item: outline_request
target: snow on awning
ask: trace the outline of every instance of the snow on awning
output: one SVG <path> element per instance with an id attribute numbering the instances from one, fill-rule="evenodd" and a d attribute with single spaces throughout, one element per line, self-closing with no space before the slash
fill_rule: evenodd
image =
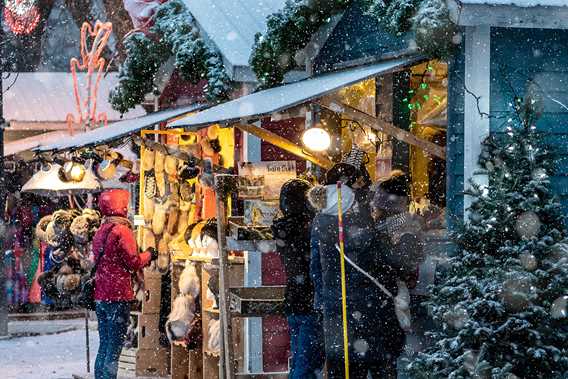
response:
<path id="1" fill-rule="evenodd" d="M 398 70 L 420 59 L 419 57 L 414 56 L 391 60 L 330 73 L 274 88 L 261 91 L 233 100 L 185 117 L 170 124 L 171 128 L 182 127 L 198 129 L 211 124 L 227 124 L 248 121 L 261 118 L 272 114 L 307 102 L 335 91 L 343 87 L 348 86 L 377 75 Z"/>
<path id="2" fill-rule="evenodd" d="M 153 113 L 139 118 L 127 120 L 111 124 L 106 127 L 103 127 L 79 134 L 56 143 L 46 144 L 40 145 L 37 150 L 42 151 L 61 150 L 105 143 L 118 139 L 154 125 L 204 108 L 203 104 L 194 104 L 194 105 Z"/>

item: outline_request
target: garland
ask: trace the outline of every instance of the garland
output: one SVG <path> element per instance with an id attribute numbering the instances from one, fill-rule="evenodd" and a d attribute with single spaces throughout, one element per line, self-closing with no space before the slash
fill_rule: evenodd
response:
<path id="1" fill-rule="evenodd" d="M 125 41 L 127 57 L 121 66 L 119 72 L 119 83 L 111 92 L 109 100 L 114 109 L 123 113 L 143 102 L 145 95 L 155 89 L 154 81 L 161 65 L 165 63 L 172 55 L 175 59 L 174 65 L 183 79 L 195 84 L 203 80 L 207 81 L 204 91 L 208 101 L 215 103 L 227 99 L 231 90 L 230 79 L 225 70 L 220 53 L 212 46 L 203 40 L 192 16 L 181 0 L 171 0 L 159 6 L 153 18 L 154 24 L 150 29 L 148 35 L 141 32 L 131 34 Z"/>
<path id="2" fill-rule="evenodd" d="M 259 81 L 261 88 L 271 87 L 281 84 L 285 73 L 299 66 L 294 59 L 299 51 L 308 44 L 313 34 L 326 23 L 330 21 L 331 17 L 346 10 L 355 0 L 320 0 L 304 1 L 296 0 L 287 2 L 284 9 L 267 17 L 267 32 L 263 35 L 257 33 L 250 61 L 251 66 Z M 429 58 L 443 58 L 449 56 L 453 51 L 454 44 L 459 43 L 455 27 L 449 19 L 449 12 L 444 0 L 361 0 L 367 14 L 375 17 L 383 28 L 396 36 L 411 31 L 415 31 L 417 48 Z"/>
<path id="3" fill-rule="evenodd" d="M 296 53 L 308 44 L 313 34 L 321 27 L 331 20 L 331 17 L 347 8 L 353 0 L 322 0 L 304 1 L 288 1 L 282 10 L 267 17 L 267 31 L 265 35 L 258 33 L 255 37 L 255 42 L 250 60 L 250 64 L 257 77 L 261 88 L 266 88 L 281 84 L 284 78 L 284 74 L 297 66 L 295 59 Z"/>

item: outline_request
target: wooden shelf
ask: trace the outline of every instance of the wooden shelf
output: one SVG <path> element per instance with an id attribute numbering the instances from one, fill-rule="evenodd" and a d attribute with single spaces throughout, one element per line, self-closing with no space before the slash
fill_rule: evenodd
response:
<path id="1" fill-rule="evenodd" d="M 217 309 L 211 308 L 205 308 L 204 311 L 208 313 L 215 314 L 220 314 L 220 312 L 218 308 Z"/>
<path id="2" fill-rule="evenodd" d="M 258 373 L 237 373 L 235 374 L 235 378 L 242 379 L 277 379 L 284 379 L 288 378 L 289 373 L 287 372 L 262 372 Z"/>
<path id="3" fill-rule="evenodd" d="M 266 287 L 250 287 L 230 288 L 231 304 L 231 314 L 235 317 L 260 317 L 268 315 L 283 314 L 284 309 L 285 286 L 268 286 Z"/>
<path id="4" fill-rule="evenodd" d="M 220 352 L 211 351 L 204 349 L 203 351 L 204 355 L 213 358 L 217 358 L 217 360 L 220 356 Z"/>
<path id="5" fill-rule="evenodd" d="M 255 252 L 268 253 L 276 251 L 276 240 L 237 240 L 233 238 L 227 237 L 227 246 L 228 250 L 233 251 L 244 251 Z"/>

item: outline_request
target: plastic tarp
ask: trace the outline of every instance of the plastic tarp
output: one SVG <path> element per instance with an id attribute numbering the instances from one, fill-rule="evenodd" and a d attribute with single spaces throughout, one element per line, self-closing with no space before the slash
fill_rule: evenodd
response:
<path id="1" fill-rule="evenodd" d="M 64 139 L 55 143 L 40 145 L 37 150 L 42 151 L 61 150 L 105 143 L 118 139 L 154 125 L 204 108 L 203 104 L 195 104 L 188 107 L 182 107 L 174 109 L 153 113 L 139 118 L 127 120 L 111 124 L 106 127 L 99 128 Z"/>
<path id="2" fill-rule="evenodd" d="M 227 124 L 256 119 L 302 104 L 314 99 L 336 91 L 343 87 L 351 85 L 379 74 L 395 71 L 420 59 L 414 56 L 396 59 L 325 74 L 300 81 L 261 91 L 212 107 L 195 114 L 189 115 L 171 123 L 169 127 L 183 127 L 195 129 L 212 124 Z"/>

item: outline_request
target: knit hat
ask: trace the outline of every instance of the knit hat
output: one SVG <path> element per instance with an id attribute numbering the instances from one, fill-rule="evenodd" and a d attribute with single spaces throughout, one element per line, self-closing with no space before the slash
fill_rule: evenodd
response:
<path id="1" fill-rule="evenodd" d="M 309 213 L 308 205 L 306 195 L 311 186 L 307 181 L 300 179 L 289 179 L 282 187 L 280 193 L 280 209 L 284 215 L 294 215 L 303 214 L 307 212 Z"/>
<path id="2" fill-rule="evenodd" d="M 399 213 L 407 211 L 409 202 L 408 198 L 410 193 L 409 177 L 401 171 L 391 173 L 390 177 L 378 183 L 375 189 L 372 204 L 375 208 L 393 213 Z"/>

